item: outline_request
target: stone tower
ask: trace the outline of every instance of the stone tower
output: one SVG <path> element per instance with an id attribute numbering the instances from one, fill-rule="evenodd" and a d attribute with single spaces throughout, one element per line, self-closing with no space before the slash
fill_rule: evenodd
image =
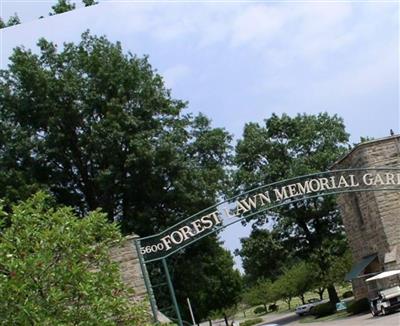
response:
<path id="1" fill-rule="evenodd" d="M 375 192 L 344 193 L 338 196 L 338 202 L 353 258 L 353 267 L 346 276 L 346 280 L 352 282 L 355 298 L 359 299 L 367 296 L 367 290 L 365 279 L 377 273 L 388 270 L 400 269 L 400 192 L 379 191 Z M 394 135 L 389 137 L 368 141 L 358 145 L 347 154 L 336 162 L 331 168 L 333 170 L 345 168 L 400 167 L 400 135 Z"/>

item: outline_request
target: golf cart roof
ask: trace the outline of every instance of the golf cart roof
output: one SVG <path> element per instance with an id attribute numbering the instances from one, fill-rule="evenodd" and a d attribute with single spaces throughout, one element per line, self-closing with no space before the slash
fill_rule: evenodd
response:
<path id="1" fill-rule="evenodd" d="M 400 270 L 392 270 L 394 271 L 389 271 L 383 272 L 373 277 L 366 279 L 366 282 L 373 281 L 373 280 L 377 280 L 381 279 L 395 275 L 399 275 L 400 274 Z"/>

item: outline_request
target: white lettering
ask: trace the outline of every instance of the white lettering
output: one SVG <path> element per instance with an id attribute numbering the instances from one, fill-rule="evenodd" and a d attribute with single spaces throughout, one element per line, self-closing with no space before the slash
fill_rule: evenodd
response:
<path id="1" fill-rule="evenodd" d="M 184 226 L 178 230 L 182 233 L 184 240 L 186 240 L 190 237 L 188 236 L 192 237 L 195 235 L 192 233 L 192 229 L 188 226 Z"/>
<path id="2" fill-rule="evenodd" d="M 346 180 L 344 176 L 340 176 L 339 182 L 338 185 L 339 188 L 344 187 L 350 187 L 350 186 Z"/>
<path id="3" fill-rule="evenodd" d="M 282 187 L 280 192 L 279 189 L 275 188 L 274 190 L 276 198 L 276 201 L 281 201 L 287 198 L 288 196 L 286 189 L 286 187 Z"/>
<path id="4" fill-rule="evenodd" d="M 350 181 L 351 187 L 355 187 L 359 186 L 359 183 L 356 181 L 355 176 L 356 175 L 349 175 L 350 179 Z"/>
<path id="5" fill-rule="evenodd" d="M 373 179 L 372 174 L 368 173 L 366 174 L 364 174 L 363 177 L 363 181 L 365 185 L 369 186 L 373 184 Z"/>
<path id="6" fill-rule="evenodd" d="M 181 232 L 179 231 L 173 231 L 170 236 L 171 239 L 174 244 L 179 244 L 183 242 L 184 238 Z M 175 236 L 179 236 L 178 237 L 176 240 Z"/>
<path id="7" fill-rule="evenodd" d="M 168 235 L 162 238 L 161 239 L 161 240 L 164 245 L 166 250 L 172 249 L 171 248 L 171 242 L 170 235 Z"/>

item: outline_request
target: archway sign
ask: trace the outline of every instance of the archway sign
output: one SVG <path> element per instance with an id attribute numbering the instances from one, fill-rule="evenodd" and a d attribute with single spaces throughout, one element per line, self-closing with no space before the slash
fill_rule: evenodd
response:
<path id="1" fill-rule="evenodd" d="M 400 168 L 388 167 L 377 167 L 375 168 L 366 168 L 334 170 L 301 176 L 257 187 L 220 202 L 197 213 L 181 221 L 157 234 L 138 239 L 136 243 L 140 260 L 145 270 L 144 264 L 162 260 L 170 289 L 172 299 L 178 318 L 178 324 L 182 325 L 179 310 L 177 306 L 165 259 L 189 245 L 232 224 L 245 220 L 249 221 L 258 215 L 274 208 L 313 198 L 341 193 L 375 191 L 400 191 Z M 150 294 L 150 282 L 144 277 Z"/>
<path id="2" fill-rule="evenodd" d="M 367 169 L 351 169 L 330 171 L 302 176 L 258 187 L 240 194 L 201 211 L 185 219 L 157 234 L 139 239 L 141 245 L 140 250 L 145 262 L 152 262 L 169 256 L 204 237 L 242 220 L 249 220 L 256 215 L 271 209 L 307 199 L 334 194 L 349 192 L 388 190 L 396 191 L 400 190 L 400 168 L 369 168 Z"/>

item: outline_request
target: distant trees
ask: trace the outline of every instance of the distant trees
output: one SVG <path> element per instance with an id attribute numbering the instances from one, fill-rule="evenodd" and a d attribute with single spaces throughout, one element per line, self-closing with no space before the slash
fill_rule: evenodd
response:
<path id="1" fill-rule="evenodd" d="M 49 13 L 50 16 L 70 11 L 76 9 L 76 4 L 71 2 L 70 0 L 58 0 L 56 4 L 52 6 L 53 12 Z M 98 2 L 94 0 L 81 0 L 85 7 L 86 7 L 97 4 Z"/>
<path id="2" fill-rule="evenodd" d="M 7 27 L 8 27 L 20 24 L 21 23 L 19 18 L 17 14 L 15 13 L 13 16 L 9 17 L 8 21 L 6 22 L 3 21 L 1 17 L 0 18 L 0 29 Z"/>
<path id="3" fill-rule="evenodd" d="M 282 288 L 283 292 L 279 292 L 285 294 L 286 290 L 286 296 L 290 310 L 290 300 L 295 296 L 299 297 L 304 305 L 305 303 L 305 299 L 304 297 L 305 293 L 311 290 L 316 287 L 317 283 L 315 281 L 315 271 L 313 268 L 312 264 L 303 261 L 294 265 L 290 268 L 285 271 L 281 278 L 279 278 L 280 284 L 279 288 Z"/>
<path id="4" fill-rule="evenodd" d="M 283 268 L 279 277 L 273 281 L 266 279 L 261 279 L 251 287 L 244 290 L 242 302 L 250 306 L 263 305 L 266 311 L 268 304 L 275 303 L 280 299 L 287 303 L 289 309 L 291 309 L 291 302 L 294 297 L 299 297 L 303 304 L 305 304 L 305 293 L 314 291 L 320 293 L 321 299 L 324 289 L 330 284 L 338 284 L 343 283 L 344 277 L 351 265 L 351 257 L 348 250 L 343 256 L 332 260 L 329 265 L 329 270 L 325 271 L 321 271 L 316 263 L 312 261 L 300 261 L 290 267 Z"/>
<path id="5" fill-rule="evenodd" d="M 67 12 L 76 9 L 76 4 L 71 2 L 70 0 L 57 0 L 57 2 L 51 7 L 53 11 L 49 13 L 49 16 L 51 16 Z M 21 22 L 16 12 L 13 16 L 9 17 L 8 21 L 4 22 L 0 16 L 0 29 L 20 24 Z M 94 0 L 81 0 L 85 7 L 86 7 L 98 4 L 98 1 Z M 40 16 L 39 18 L 44 18 L 44 16 Z"/>
<path id="6" fill-rule="evenodd" d="M 272 282 L 268 280 L 264 280 L 260 279 L 258 282 L 246 291 L 244 293 L 243 298 L 243 302 L 250 306 L 263 305 L 266 312 L 267 310 L 267 304 L 276 300 L 279 299 L 277 295 L 276 289 L 272 287 Z"/>
<path id="7" fill-rule="evenodd" d="M 70 0 L 58 0 L 56 4 L 51 7 L 53 10 L 54 11 L 49 13 L 50 16 L 53 15 L 59 14 L 73 10 L 76 8 L 75 4 L 70 2 Z"/>
<path id="8" fill-rule="evenodd" d="M 246 281 L 250 284 L 254 284 L 258 280 L 264 278 L 273 279 L 277 278 L 281 271 L 281 270 L 288 258 L 288 253 L 281 242 L 280 242 L 276 233 L 265 229 L 254 229 L 251 233 L 249 237 L 241 239 L 241 249 L 235 251 L 235 254 L 240 256 L 242 259 L 242 264 L 246 277 Z"/>
<path id="9" fill-rule="evenodd" d="M 239 140 L 236 147 L 235 162 L 238 168 L 235 174 L 235 189 L 250 189 L 254 187 L 280 180 L 327 170 L 332 163 L 346 151 L 348 139 L 343 120 L 335 115 L 331 116 L 326 113 L 315 115 L 299 114 L 293 118 L 285 114 L 278 116 L 274 114 L 261 125 L 257 123 L 249 123 L 244 126 L 243 138 Z M 312 256 L 314 261 L 325 278 L 325 274 L 335 257 L 340 257 L 345 253 L 346 245 L 342 221 L 333 195 L 290 203 L 268 212 L 268 216 L 260 213 L 256 219 L 256 225 L 262 226 L 272 218 L 274 230 L 289 253 L 294 257 L 305 259 Z M 327 287 L 331 301 L 336 302 L 338 298 L 334 285 L 330 283 Z M 326 242 L 335 243 L 331 246 Z"/>

